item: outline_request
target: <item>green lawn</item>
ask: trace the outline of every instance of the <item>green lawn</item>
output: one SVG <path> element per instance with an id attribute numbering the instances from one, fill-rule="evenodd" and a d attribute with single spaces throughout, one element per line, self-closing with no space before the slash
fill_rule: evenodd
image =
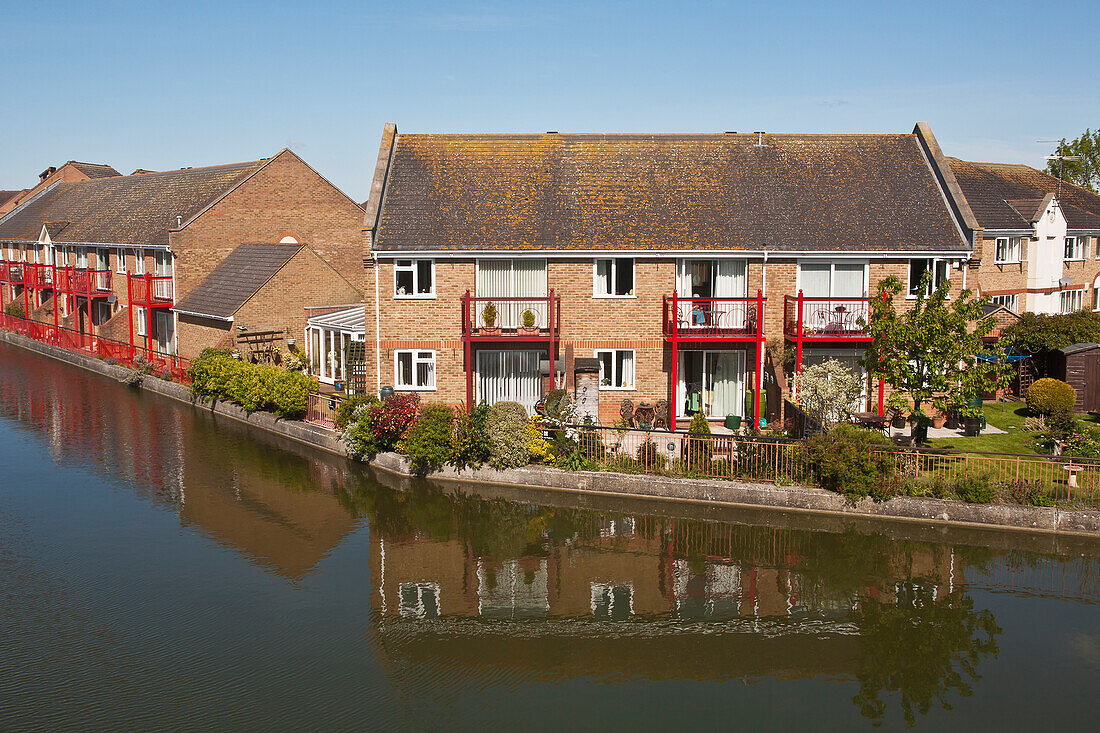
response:
<path id="1" fill-rule="evenodd" d="M 987 403 L 983 406 L 988 424 L 1006 430 L 1004 434 L 984 434 L 974 437 L 942 438 L 929 440 L 930 447 L 976 451 L 1031 454 L 1040 452 L 1034 447 L 1034 433 L 1024 432 L 1023 425 L 1028 410 L 1022 402 Z M 1100 420 L 1100 415 L 1091 412 L 1087 417 L 1078 418 L 1083 427 L 1095 427 Z"/>

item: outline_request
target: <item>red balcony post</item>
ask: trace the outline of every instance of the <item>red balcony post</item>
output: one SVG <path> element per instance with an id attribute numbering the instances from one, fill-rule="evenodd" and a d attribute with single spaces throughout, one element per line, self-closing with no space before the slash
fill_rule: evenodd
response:
<path id="1" fill-rule="evenodd" d="M 672 297 L 671 310 L 669 317 L 671 323 L 665 327 L 670 330 L 671 348 L 670 411 L 669 420 L 670 430 L 674 432 L 677 428 L 677 417 L 679 405 L 678 400 L 678 339 L 679 331 L 677 302 L 678 298 L 677 292 L 674 288 Z"/>
<path id="2" fill-rule="evenodd" d="M 464 360 L 466 383 L 466 407 L 468 414 L 473 408 L 473 371 L 471 342 L 472 328 L 470 321 L 471 313 L 471 296 L 468 289 L 462 299 L 462 312 L 463 324 L 462 331 L 464 351 Z"/>
<path id="3" fill-rule="evenodd" d="M 760 429 L 760 407 L 762 382 L 763 352 L 764 338 L 763 334 L 764 306 L 762 291 L 758 289 L 757 300 L 757 362 L 755 372 L 755 386 L 753 430 Z"/>
<path id="4" fill-rule="evenodd" d="M 555 335 L 556 331 L 555 324 L 555 318 L 559 317 L 561 311 L 555 312 L 555 303 L 554 290 L 550 288 L 547 312 L 547 319 L 549 343 L 548 351 L 550 378 L 550 390 L 556 389 L 555 353 L 556 347 L 556 342 Z"/>
<path id="5" fill-rule="evenodd" d="M 797 297 L 797 315 L 796 338 L 796 363 L 795 396 L 796 403 L 800 398 L 800 388 L 801 390 L 800 378 L 802 370 L 804 325 L 803 326 L 804 306 L 804 299 L 803 290 L 799 289 Z"/>

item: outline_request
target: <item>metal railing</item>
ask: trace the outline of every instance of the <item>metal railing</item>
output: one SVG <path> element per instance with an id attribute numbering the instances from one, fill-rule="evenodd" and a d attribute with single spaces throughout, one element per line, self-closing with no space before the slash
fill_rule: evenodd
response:
<path id="1" fill-rule="evenodd" d="M 169 275 L 135 275 L 127 272 L 127 285 L 129 301 L 133 305 L 138 305 L 150 307 L 169 306 L 173 304 L 173 277 Z"/>
<path id="2" fill-rule="evenodd" d="M 468 291 L 461 297 L 462 309 L 463 336 L 497 337 L 501 336 L 520 337 L 549 337 L 560 333 L 560 309 L 561 299 L 551 290 L 549 295 L 544 297 L 514 297 L 474 296 Z"/>
<path id="3" fill-rule="evenodd" d="M 894 466 L 893 480 L 907 480 L 919 483 L 952 487 L 966 481 L 978 478 L 987 479 L 994 487 L 1001 498 L 1015 491 L 1031 491 L 1060 503 L 1082 504 L 1093 507 L 1100 507 L 1100 459 L 977 452 L 962 452 L 932 449 L 890 451 Z"/>
<path id="4" fill-rule="evenodd" d="M 761 480 L 782 483 L 807 483 L 812 479 L 804 443 L 799 441 L 757 438 L 734 435 L 694 436 L 685 433 L 653 430 L 622 429 L 610 427 L 568 426 L 549 430 L 552 448 L 577 450 L 589 461 L 610 469 L 627 473 L 653 473 L 704 478 Z"/>
<path id="5" fill-rule="evenodd" d="M 313 392 L 309 394 L 306 414 L 303 421 L 330 429 L 335 429 L 337 413 L 343 400 L 341 396 Z"/>
<path id="6" fill-rule="evenodd" d="M 674 336 L 687 340 L 695 338 L 731 337 L 756 338 L 761 336 L 766 300 L 760 293 L 754 297 L 700 298 L 682 298 L 674 292 L 672 296 L 665 296 L 663 303 L 663 321 L 664 335 L 670 338 Z"/>
<path id="7" fill-rule="evenodd" d="M 58 292 L 87 297 L 108 296 L 112 291 L 112 271 L 108 269 L 98 269 L 66 266 L 55 268 L 54 283 Z"/>
<path id="8" fill-rule="evenodd" d="M 191 365 L 189 360 L 178 356 L 160 353 L 152 349 L 62 327 L 0 313 L 0 328 L 53 346 L 107 360 L 111 360 L 129 368 L 149 369 L 153 372 L 169 376 L 174 380 L 185 384 L 191 382 L 187 372 Z"/>
<path id="9" fill-rule="evenodd" d="M 4 262 L 0 264 L 0 282 L 12 284 L 24 284 L 24 265 L 21 263 Z"/>
<path id="10" fill-rule="evenodd" d="M 786 335 L 807 338 L 867 338 L 869 334 L 867 326 L 870 320 L 870 299 L 865 297 L 838 297 L 822 298 L 806 297 L 801 290 L 796 296 L 784 295 L 784 327 Z"/>

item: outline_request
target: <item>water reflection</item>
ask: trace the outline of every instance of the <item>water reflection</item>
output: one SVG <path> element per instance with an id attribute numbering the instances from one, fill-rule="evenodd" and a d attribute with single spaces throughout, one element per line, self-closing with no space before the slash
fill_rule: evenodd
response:
<path id="1" fill-rule="evenodd" d="M 442 721 L 457 699 L 491 690 L 510 695 L 524 685 L 596 680 L 606 684 L 671 681 L 816 680 L 852 699 L 844 704 L 876 724 L 899 717 L 911 724 L 933 711 L 948 710 L 970 695 L 1001 654 L 1002 632 L 994 611 L 975 602 L 978 591 L 1092 604 L 1100 599 L 1100 569 L 1094 545 L 1020 535 L 950 533 L 901 525 L 864 525 L 774 513 L 726 512 L 499 489 L 437 486 L 387 477 L 248 429 L 21 352 L 5 353 L 0 383 L 0 415 L 42 437 L 56 463 L 88 466 L 177 517 L 179 526 L 198 531 L 296 588 L 352 537 L 362 542 L 368 573 L 340 571 L 343 583 L 369 586 L 369 607 L 342 606 L 401 699 L 435 700 Z"/>

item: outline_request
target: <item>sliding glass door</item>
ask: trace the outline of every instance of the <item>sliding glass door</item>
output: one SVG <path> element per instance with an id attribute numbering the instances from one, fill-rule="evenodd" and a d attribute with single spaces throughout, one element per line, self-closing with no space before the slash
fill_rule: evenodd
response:
<path id="1" fill-rule="evenodd" d="M 679 353 L 677 410 L 680 417 L 689 417 L 701 411 L 707 418 L 722 419 L 729 415 L 744 416 L 746 367 L 746 352 L 739 350 L 714 351 L 686 350 Z"/>
<path id="2" fill-rule="evenodd" d="M 497 324 L 506 330 L 514 329 L 523 324 L 523 313 L 530 308 L 535 317 L 535 325 L 544 328 L 548 326 L 546 259 L 478 259 L 477 264 L 477 297 L 482 298 L 519 298 L 528 300 L 496 302 Z M 480 302 L 478 307 L 481 311 L 488 303 Z M 473 314 L 480 320 L 481 313 Z"/>
<path id="3" fill-rule="evenodd" d="M 477 354 L 477 389 L 476 400 L 490 405 L 504 401 L 520 402 L 532 414 L 536 402 L 541 398 L 541 377 L 539 365 L 542 352 L 535 350 L 479 350 Z"/>

